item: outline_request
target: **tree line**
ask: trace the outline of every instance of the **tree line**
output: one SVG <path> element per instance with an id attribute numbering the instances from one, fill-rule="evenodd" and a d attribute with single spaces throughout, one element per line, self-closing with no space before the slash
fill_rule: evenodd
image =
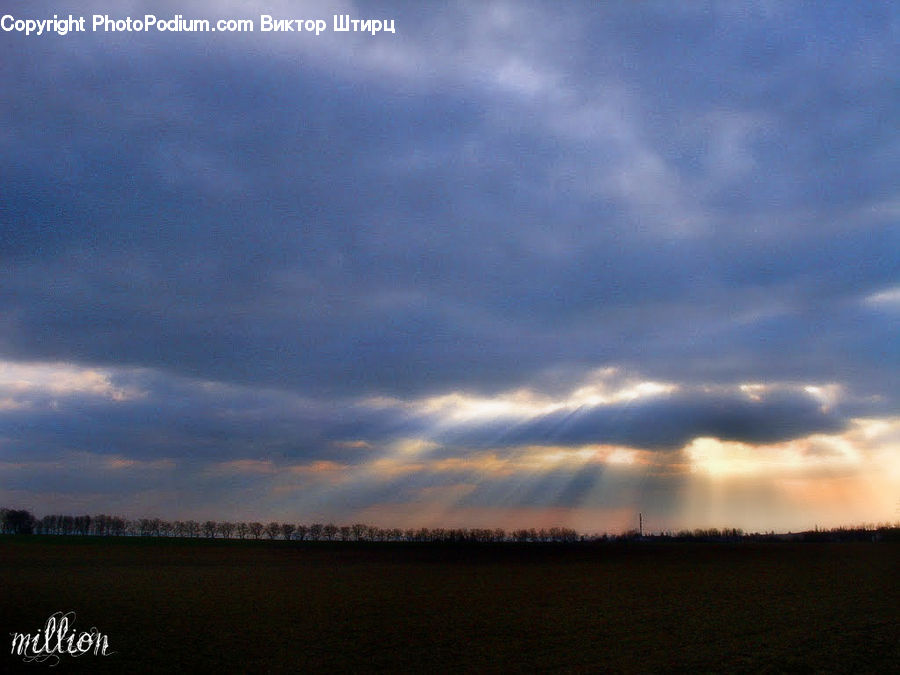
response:
<path id="1" fill-rule="evenodd" d="M 129 519 L 105 514 L 76 516 L 53 514 L 37 518 L 27 510 L 0 509 L 0 532 L 7 534 L 85 535 L 100 536 L 143 536 L 200 538 L 292 540 L 301 541 L 403 541 L 458 542 L 534 541 L 551 542 L 574 542 L 582 538 L 574 529 L 560 527 L 520 529 L 507 532 L 501 528 L 386 528 L 360 523 L 339 526 L 333 523 L 296 524 L 288 522 L 249 522 L 177 520 L 171 521 L 158 518 Z"/>
<path id="2" fill-rule="evenodd" d="M 789 534 L 763 533 L 748 534 L 737 528 L 711 528 L 661 532 L 643 535 L 636 529 L 619 534 L 585 535 L 566 527 L 505 529 L 501 528 L 386 528 L 360 523 L 339 526 L 333 523 L 296 524 L 289 522 L 249 522 L 177 520 L 154 518 L 131 519 L 105 514 L 79 516 L 52 514 L 37 518 L 28 510 L 0 508 L 0 534 L 169 537 L 305 541 L 438 542 L 462 543 L 519 542 L 571 543 L 589 541 L 811 541 L 900 540 L 900 523 L 836 528 Z"/>

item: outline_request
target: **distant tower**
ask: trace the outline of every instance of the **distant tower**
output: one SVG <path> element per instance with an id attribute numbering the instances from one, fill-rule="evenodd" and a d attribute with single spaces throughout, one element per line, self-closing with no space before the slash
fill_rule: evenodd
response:
<path id="1" fill-rule="evenodd" d="M 642 513 L 639 513 L 639 533 L 641 538 L 643 538 L 643 528 L 642 517 Z"/>

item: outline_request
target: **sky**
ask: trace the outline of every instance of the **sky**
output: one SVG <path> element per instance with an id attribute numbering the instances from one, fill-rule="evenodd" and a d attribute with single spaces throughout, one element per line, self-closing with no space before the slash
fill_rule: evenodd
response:
<path id="1" fill-rule="evenodd" d="M 719 527 L 782 531 L 900 520 L 900 8 L 882 2 L 349 2 L 132 2 L 32 3 L 5 10 L 16 19 L 86 15 L 86 33 L 0 36 L 0 503 L 33 512 L 410 526 L 573 527 L 584 533 L 627 531 L 642 512 L 646 530 Z M 141 18 L 149 12 L 161 18 L 253 19 L 254 33 L 91 32 L 92 14 Z M 326 20 L 322 34 L 260 32 L 261 16 Z M 335 32 L 334 15 L 394 21 L 396 33 Z"/>

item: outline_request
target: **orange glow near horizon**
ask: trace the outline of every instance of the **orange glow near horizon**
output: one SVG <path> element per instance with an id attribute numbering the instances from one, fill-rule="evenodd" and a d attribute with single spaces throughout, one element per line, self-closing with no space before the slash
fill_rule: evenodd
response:
<path id="1" fill-rule="evenodd" d="M 358 432 L 349 438 L 327 438 L 320 453 L 251 454 L 223 459 L 184 456 L 132 456 L 118 447 L 106 453 L 74 450 L 0 463 L 0 475 L 12 494 L 43 509 L 41 495 L 23 488 L 47 478 L 56 488 L 52 503 L 94 504 L 97 512 L 110 511 L 102 492 L 106 484 L 139 485 L 141 505 L 157 504 L 155 516 L 186 517 L 183 513 L 165 511 L 184 502 L 179 493 L 188 482 L 179 477 L 194 475 L 215 496 L 220 491 L 224 518 L 241 518 L 244 511 L 299 520 L 307 513 L 333 514 L 333 519 L 360 520 L 367 514 L 396 514 L 391 526 L 440 526 L 464 523 L 524 527 L 558 525 L 589 531 L 613 531 L 630 525 L 634 515 L 642 511 L 654 528 L 741 527 L 747 530 L 772 530 L 897 520 L 900 482 L 900 417 L 856 418 L 840 433 L 818 433 L 777 443 L 752 443 L 697 436 L 679 448 L 651 449 L 604 443 L 496 445 L 449 445 L 436 440 L 482 425 L 527 425 L 550 414 L 665 397 L 685 389 L 675 384 L 628 377 L 609 367 L 590 373 L 583 382 L 556 397 L 525 387 L 486 398 L 457 392 L 408 401 L 384 397 L 353 402 L 367 410 L 398 411 L 413 421 L 410 435 L 380 440 Z M 35 405 L 52 412 L 54 401 L 79 395 L 107 401 L 117 409 L 148 395 L 138 386 L 119 382 L 142 382 L 137 371 L 85 368 L 69 364 L 0 364 L 0 411 Z M 834 383 L 783 385 L 752 381 L 730 387 L 701 387 L 705 394 L 737 395 L 757 403 L 778 390 L 802 391 L 826 412 L 838 404 L 844 392 Z M 59 489 L 73 473 L 95 476 L 98 487 L 87 496 Z M 202 382 L 196 385 L 204 392 L 239 391 L 238 387 Z M 244 420 L 245 409 L 235 406 L 220 413 L 230 420 Z M 301 400 L 287 395 L 287 410 Z M 0 435 L 0 451 L 12 441 Z M 240 488 L 241 500 L 227 497 Z M 375 495 L 359 501 L 357 494 Z"/>

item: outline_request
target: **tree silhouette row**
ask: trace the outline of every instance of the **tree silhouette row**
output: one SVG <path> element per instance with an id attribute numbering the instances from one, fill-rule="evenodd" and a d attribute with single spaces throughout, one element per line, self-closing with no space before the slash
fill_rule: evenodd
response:
<path id="1" fill-rule="evenodd" d="M 333 523 L 296 524 L 288 522 L 248 522 L 177 520 L 171 521 L 158 518 L 129 519 L 105 514 L 77 516 L 54 514 L 37 518 L 28 510 L 0 508 L 0 534 L 168 537 L 304 541 L 439 542 L 534 542 L 571 543 L 581 541 L 620 541 L 624 540 L 675 541 L 739 541 L 743 540 L 802 541 L 900 540 L 900 523 L 844 527 L 790 534 L 760 533 L 747 534 L 739 529 L 720 529 L 714 528 L 661 532 L 644 536 L 634 529 L 618 535 L 582 535 L 573 529 L 562 527 L 516 529 L 508 531 L 501 528 L 386 528 L 360 523 L 339 526 Z"/>

